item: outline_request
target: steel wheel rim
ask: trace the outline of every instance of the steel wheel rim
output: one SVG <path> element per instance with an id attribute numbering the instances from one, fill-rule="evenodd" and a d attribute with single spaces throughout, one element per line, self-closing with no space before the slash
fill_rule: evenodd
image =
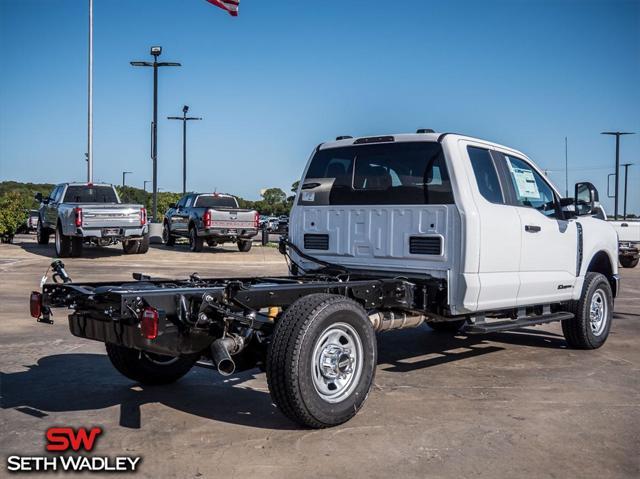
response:
<path id="1" fill-rule="evenodd" d="M 596 336 L 599 336 L 604 331 L 607 322 L 608 308 L 604 291 L 601 289 L 597 289 L 593 294 L 591 300 L 589 312 L 590 325 L 592 333 Z"/>
<path id="2" fill-rule="evenodd" d="M 311 374 L 314 387 L 321 399 L 329 403 L 337 403 L 350 396 L 357 385 L 362 374 L 364 356 L 362 342 L 358 333 L 351 325 L 344 323 L 335 323 L 326 328 L 320 335 L 314 346 L 311 364 Z"/>

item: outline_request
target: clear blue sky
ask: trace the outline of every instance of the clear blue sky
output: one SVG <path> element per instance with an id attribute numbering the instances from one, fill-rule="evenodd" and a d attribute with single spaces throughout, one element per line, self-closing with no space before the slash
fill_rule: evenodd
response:
<path id="1" fill-rule="evenodd" d="M 550 172 L 550 177 L 564 190 L 564 135 L 569 137 L 570 185 L 579 180 L 592 180 L 606 196 L 606 175 L 613 171 L 614 142 L 598 132 L 619 129 L 640 132 L 640 1 L 425 1 L 242 1 L 237 19 L 201 0 L 95 0 L 95 179 L 119 183 L 122 169 L 135 172 L 127 180 L 139 186 L 152 175 L 149 154 L 149 125 L 151 118 L 151 70 L 129 67 L 129 60 L 147 60 L 150 45 L 163 45 L 162 60 L 183 62 L 183 67 L 160 72 L 159 187 L 179 192 L 181 185 L 181 124 L 163 119 L 179 113 L 184 103 L 205 120 L 189 124 L 189 189 L 225 191 L 256 199 L 262 187 L 277 186 L 286 190 L 299 176 L 314 145 L 340 134 L 363 135 L 413 131 L 419 127 L 467 133 L 520 148 Z M 87 0 L 0 0 L 0 178 L 52 182 L 85 178 L 86 122 Z M 630 174 L 630 210 L 640 213 L 640 134 L 622 139 L 622 162 L 636 162 Z"/>

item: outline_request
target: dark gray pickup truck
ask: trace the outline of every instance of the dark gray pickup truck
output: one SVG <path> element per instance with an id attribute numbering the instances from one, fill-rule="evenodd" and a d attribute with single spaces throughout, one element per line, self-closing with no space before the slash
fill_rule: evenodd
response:
<path id="1" fill-rule="evenodd" d="M 254 210 L 240 208 L 236 198 L 230 195 L 215 193 L 191 193 L 184 196 L 165 213 L 163 232 L 163 241 L 168 246 L 174 246 L 176 237 L 189 237 L 189 247 L 191 251 L 196 252 L 202 251 L 205 241 L 211 248 L 226 242 L 235 242 L 240 252 L 248 252 L 252 245 L 252 237 L 258 233 L 259 227 L 259 213 Z"/>

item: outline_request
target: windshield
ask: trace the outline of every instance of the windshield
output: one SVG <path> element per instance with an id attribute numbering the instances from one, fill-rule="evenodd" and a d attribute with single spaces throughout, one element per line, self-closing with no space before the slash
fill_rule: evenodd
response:
<path id="1" fill-rule="evenodd" d="M 448 173 L 440 143 L 433 142 L 395 142 L 390 143 L 334 148 L 317 151 L 310 164 L 298 201 L 302 205 L 357 205 L 380 204 L 450 204 L 454 202 Z"/>
<path id="2" fill-rule="evenodd" d="M 68 186 L 64 198 L 63 202 L 72 203 L 119 203 L 113 188 L 109 186 L 94 186 L 80 185 L 78 186 Z"/>
<path id="3" fill-rule="evenodd" d="M 235 198 L 231 196 L 209 195 L 200 195 L 196 200 L 194 207 L 221 208 L 237 208 L 238 206 L 237 202 Z"/>

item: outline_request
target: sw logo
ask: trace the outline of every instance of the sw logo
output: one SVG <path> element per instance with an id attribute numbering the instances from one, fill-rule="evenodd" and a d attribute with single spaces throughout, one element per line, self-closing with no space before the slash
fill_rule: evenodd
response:
<path id="1" fill-rule="evenodd" d="M 67 427 L 50 427 L 45 434 L 46 443 L 45 450 L 51 453 L 70 453 L 65 455 L 29 456 L 10 455 L 7 459 L 7 471 L 12 472 L 50 472 L 61 471 L 68 472 L 72 471 L 93 472 L 135 472 L 141 461 L 141 457 L 120 456 L 112 457 L 103 457 L 84 454 L 93 451 L 103 431 L 101 427 L 94 426 L 90 428 L 82 427 L 77 428 Z"/>
<path id="2" fill-rule="evenodd" d="M 67 451 L 70 449 L 76 452 L 80 450 L 81 448 L 89 452 L 93 450 L 98 436 L 103 432 L 101 427 L 94 427 L 89 430 L 83 427 L 77 429 L 77 431 L 70 427 L 52 427 L 47 430 L 46 434 L 46 438 L 48 442 L 46 446 L 46 451 Z"/>

